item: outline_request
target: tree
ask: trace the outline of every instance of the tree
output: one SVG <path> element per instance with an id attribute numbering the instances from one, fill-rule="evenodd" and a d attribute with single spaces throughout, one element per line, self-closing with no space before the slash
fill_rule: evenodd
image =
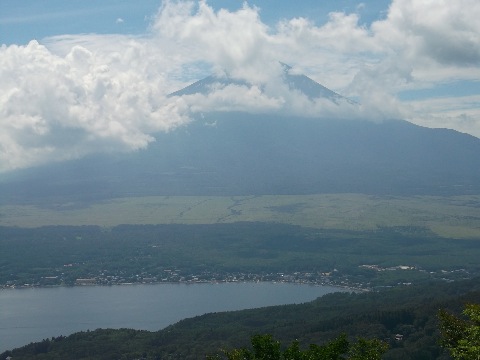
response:
<path id="1" fill-rule="evenodd" d="M 388 345 L 384 342 L 377 339 L 367 339 L 359 338 L 356 343 L 352 344 L 349 351 L 349 355 L 348 359 L 353 360 L 380 360 L 383 353 L 385 353 L 388 349 Z"/>
<path id="2" fill-rule="evenodd" d="M 360 338 L 355 342 L 350 344 L 345 333 L 339 336 L 333 340 L 323 345 L 312 344 L 305 350 L 301 350 L 298 341 L 293 341 L 289 347 L 282 351 L 280 342 L 276 340 L 270 335 L 256 335 L 251 338 L 252 350 L 244 348 L 229 350 L 224 350 L 222 355 L 218 355 L 207 357 L 210 360 L 220 360 L 224 359 L 229 360 L 338 360 L 342 359 L 359 360 L 379 360 L 388 347 L 386 343 L 376 339 L 371 340 Z"/>
<path id="3" fill-rule="evenodd" d="M 440 329 L 442 338 L 441 345 L 448 349 L 454 360 L 480 360 L 480 304 L 467 304 L 462 314 L 468 319 L 458 317 L 443 310 L 439 311 Z"/>

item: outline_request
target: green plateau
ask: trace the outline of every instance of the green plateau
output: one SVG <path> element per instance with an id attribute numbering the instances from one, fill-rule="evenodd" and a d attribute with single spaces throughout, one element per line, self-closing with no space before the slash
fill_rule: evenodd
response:
<path id="1" fill-rule="evenodd" d="M 407 227 L 423 227 L 442 237 L 449 238 L 465 238 L 480 239 L 480 195 L 444 196 L 402 196 L 372 195 L 347 193 L 343 194 L 283 195 L 231 196 L 161 196 L 125 197 L 93 202 L 50 202 L 46 204 L 34 204 L 20 205 L 16 204 L 0 205 L 0 226 L 37 227 L 48 225 L 97 225 L 103 227 L 111 227 L 123 224 L 209 224 L 260 221 L 287 224 L 322 229 L 335 229 L 359 231 L 398 226 Z"/>

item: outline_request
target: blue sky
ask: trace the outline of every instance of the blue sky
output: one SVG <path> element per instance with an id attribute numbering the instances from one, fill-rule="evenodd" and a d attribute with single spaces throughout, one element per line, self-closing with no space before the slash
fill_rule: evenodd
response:
<path id="1" fill-rule="evenodd" d="M 140 0 L 136 1 L 126 0 L 105 0 L 101 1 L 89 0 L 81 1 L 77 0 L 65 1 L 56 0 L 40 1 L 24 0 L 20 1 L 10 0 L 1 0 L 0 5 L 0 44 L 25 44 L 34 39 L 40 40 L 46 37 L 63 34 L 93 33 L 102 34 L 112 33 L 133 34 L 144 34 L 147 30 L 149 24 L 161 5 L 161 0 Z M 353 12 L 358 11 L 362 14 L 362 22 L 370 23 L 386 13 L 390 2 L 383 0 L 372 1 L 368 6 L 359 6 L 359 2 L 350 0 L 332 1 L 309 0 L 296 2 L 289 0 L 260 0 L 248 2 L 252 5 L 260 8 L 262 21 L 273 26 L 279 19 L 295 17 L 309 17 L 318 24 L 325 23 L 328 19 L 328 13 L 335 11 Z M 242 6 L 243 0 L 217 0 L 207 2 L 215 9 L 225 8 L 233 11 Z"/>
<path id="2" fill-rule="evenodd" d="M 138 34 L 145 33 L 151 17 L 155 14 L 159 7 L 160 1 L 116 1 L 108 0 L 99 2 L 90 0 L 82 1 L 60 1 L 56 0 L 42 1 L 23 1 L 1 0 L 0 5 L 0 43 L 9 45 L 14 44 L 26 44 L 33 39 L 41 40 L 45 37 L 64 34 L 94 33 L 101 34 L 111 33 Z M 124 22 L 116 20 L 122 18 Z"/>
<path id="3" fill-rule="evenodd" d="M 126 151 L 144 148 L 155 139 L 155 132 L 170 130 L 189 123 L 192 113 L 216 109 L 229 110 L 248 108 L 254 111 L 304 112 L 309 116 L 361 117 L 377 121 L 393 118 L 401 118 L 423 126 L 450 128 L 480 137 L 480 5 L 477 0 L 448 1 L 382 0 L 364 2 L 351 0 L 323 1 L 260 0 L 247 2 L 237 0 L 183 1 L 123 0 L 24 1 L 2 0 L 0 4 L 0 172 L 83 156 L 91 152 Z M 323 102 L 312 103 L 287 92 L 277 82 L 279 69 L 278 60 L 293 65 L 293 71 L 305 74 L 333 90 L 358 101 L 361 109 L 334 108 Z M 224 73 L 246 80 L 253 86 L 222 89 L 205 98 L 189 97 L 171 100 L 165 95 L 209 74 Z"/>

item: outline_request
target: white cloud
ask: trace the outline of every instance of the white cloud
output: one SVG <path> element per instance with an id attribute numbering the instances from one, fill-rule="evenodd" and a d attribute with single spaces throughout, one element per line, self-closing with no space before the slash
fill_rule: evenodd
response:
<path id="1" fill-rule="evenodd" d="M 235 12 L 230 12 L 226 10 L 220 10 L 216 13 L 205 1 L 200 1 L 197 8 L 193 2 L 182 2 L 176 3 L 166 2 L 153 25 L 154 30 L 158 36 L 173 39 L 194 50 L 193 56 L 211 62 L 217 71 L 227 71 L 233 77 L 245 79 L 251 82 L 266 82 L 273 73 L 277 75 L 281 72 L 281 66 L 272 66 L 272 61 L 275 57 L 273 50 L 276 39 L 268 34 L 269 28 L 262 23 L 259 17 L 258 9 L 248 6 L 245 2 L 241 9 Z M 271 65 L 264 67 L 267 62 Z"/>
<path id="2" fill-rule="evenodd" d="M 3 90 L 0 94 L 0 125 L 2 136 L 2 150 L 0 154 L 0 165 L 2 170 L 28 166 L 46 161 L 67 159 L 98 151 L 124 151 L 145 147 L 154 139 L 151 134 L 157 131 L 166 131 L 189 120 L 166 102 L 162 85 L 163 76 L 154 68 L 149 67 L 148 55 L 139 43 L 126 44 L 121 53 L 110 53 L 109 57 L 99 56 L 83 47 L 76 45 L 64 56 L 55 55 L 35 40 L 24 46 L 5 46 L 0 49 L 0 82 Z"/>
<path id="3" fill-rule="evenodd" d="M 480 24 L 475 20 L 480 14 L 480 3 L 471 0 L 453 1 L 395 1 L 391 4 L 387 19 L 372 24 L 372 31 L 377 42 L 389 50 L 388 57 L 396 65 L 401 68 L 409 67 L 416 87 L 439 81 L 449 81 L 453 79 L 466 79 L 479 78 L 478 69 L 480 62 Z"/>
<path id="4" fill-rule="evenodd" d="M 477 0 L 436 1 L 393 0 L 385 17 L 368 26 L 362 25 L 359 14 L 331 13 L 327 22 L 320 26 L 305 18 L 284 19 L 271 29 L 261 21 L 259 9 L 244 4 L 238 11 L 215 10 L 205 2 L 169 1 L 164 2 L 145 37 L 118 35 L 63 35 L 42 40 L 42 45 L 34 40 L 25 46 L 0 46 L 0 171 L 30 166 L 44 162 L 79 157 L 91 152 L 132 150 L 146 147 L 158 131 L 168 131 L 188 122 L 191 112 L 214 110 L 245 110 L 263 112 L 304 113 L 314 116 L 352 116 L 352 111 L 361 117 L 384 118 L 404 118 L 430 126 L 447 126 L 480 136 L 479 104 L 466 98 L 457 98 L 447 101 L 447 109 L 438 108 L 445 100 L 404 103 L 395 97 L 399 91 L 432 87 L 439 83 L 465 79 L 477 81 L 480 77 L 480 4 Z M 294 71 L 305 73 L 322 84 L 342 94 L 358 98 L 362 105 L 352 110 L 352 106 L 337 106 L 328 101 L 312 101 L 298 93 L 290 91 L 278 80 L 282 70 L 278 60 L 295 66 Z M 167 98 L 168 94 L 213 71 L 248 81 L 252 86 L 232 85 L 220 88 L 210 94 Z"/>
<path id="5" fill-rule="evenodd" d="M 283 106 L 283 99 L 279 98 L 270 97 L 263 92 L 258 86 L 242 86 L 231 84 L 218 89 L 207 95 L 199 94 L 184 96 L 182 98 L 188 105 L 192 112 L 229 111 L 245 111 L 255 113 L 277 111 Z"/>

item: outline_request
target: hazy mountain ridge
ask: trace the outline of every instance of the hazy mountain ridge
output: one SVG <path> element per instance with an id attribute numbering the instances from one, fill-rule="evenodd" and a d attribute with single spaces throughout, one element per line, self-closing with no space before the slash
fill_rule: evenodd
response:
<path id="1" fill-rule="evenodd" d="M 167 134 L 158 134 L 157 139 L 148 149 L 128 154 L 94 156 L 70 162 L 22 171 L 0 185 L 6 201 L 30 201 L 36 198 L 49 197 L 94 199 L 138 195 L 226 195 L 336 193 L 346 192 L 376 194 L 428 194 L 437 195 L 480 193 L 480 139 L 450 130 L 422 128 L 404 121 L 391 121 L 380 123 L 357 121 L 324 120 L 239 113 L 205 114 L 188 126 Z"/>

